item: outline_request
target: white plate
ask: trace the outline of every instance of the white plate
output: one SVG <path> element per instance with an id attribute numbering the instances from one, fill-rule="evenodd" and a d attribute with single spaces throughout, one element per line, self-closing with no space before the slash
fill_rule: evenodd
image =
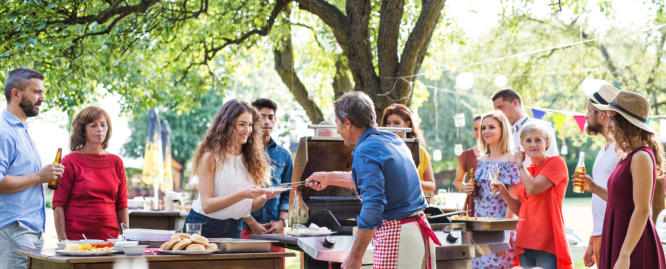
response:
<path id="1" fill-rule="evenodd" d="M 97 252 L 88 252 L 76 251 L 72 251 L 56 250 L 56 254 L 64 255 L 69 256 L 102 256 L 109 255 L 117 253 L 120 251 Z"/>
<path id="2" fill-rule="evenodd" d="M 192 255 L 205 254 L 209 254 L 214 253 L 219 251 L 219 249 L 215 250 L 165 250 L 159 249 L 159 253 L 165 254 L 176 255 Z"/>
<path id="3" fill-rule="evenodd" d="M 287 235 L 294 236 L 301 236 L 305 237 L 310 236 L 325 236 L 330 235 L 336 233 L 335 231 L 322 231 L 320 232 L 286 232 Z"/>

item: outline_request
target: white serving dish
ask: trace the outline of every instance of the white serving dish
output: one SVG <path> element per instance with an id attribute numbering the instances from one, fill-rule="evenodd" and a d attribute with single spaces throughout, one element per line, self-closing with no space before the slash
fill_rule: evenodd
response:
<path id="1" fill-rule="evenodd" d="M 138 256 L 143 255 L 147 247 L 147 245 L 122 245 L 122 249 L 125 254 L 129 256 Z"/>

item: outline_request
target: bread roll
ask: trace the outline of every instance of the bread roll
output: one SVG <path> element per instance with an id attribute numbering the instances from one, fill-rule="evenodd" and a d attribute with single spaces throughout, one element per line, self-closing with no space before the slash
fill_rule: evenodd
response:
<path id="1" fill-rule="evenodd" d="M 209 243 L 207 244 L 206 245 L 206 250 L 216 250 L 218 249 L 218 245 L 215 243 Z"/>
<path id="2" fill-rule="evenodd" d="M 193 243 L 193 244 L 188 245 L 186 248 L 186 250 L 204 250 L 207 248 L 204 245 L 200 244 Z"/>
<path id="3" fill-rule="evenodd" d="M 163 243 L 160 247 L 160 249 L 167 250 L 171 250 L 174 246 L 174 245 L 180 241 L 182 240 L 178 238 L 173 238 Z"/>
<path id="4" fill-rule="evenodd" d="M 172 249 L 175 250 L 181 250 L 185 248 L 193 242 L 189 239 L 183 239 L 174 245 Z"/>
<path id="5" fill-rule="evenodd" d="M 193 234 L 190 239 L 191 239 L 193 243 L 195 243 L 205 245 L 210 242 L 209 241 L 207 238 L 197 234 Z"/>
<path id="6" fill-rule="evenodd" d="M 171 238 L 186 239 L 190 239 L 190 235 L 185 233 L 174 233 L 171 237 Z"/>

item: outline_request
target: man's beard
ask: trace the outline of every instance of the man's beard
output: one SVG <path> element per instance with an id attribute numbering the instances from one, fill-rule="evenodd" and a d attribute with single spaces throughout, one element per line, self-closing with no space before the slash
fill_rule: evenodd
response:
<path id="1" fill-rule="evenodd" d="M 590 124 L 588 123 L 587 127 L 586 125 L 586 130 L 589 135 L 596 135 L 602 133 L 603 129 L 604 129 L 602 125 L 597 123 L 598 124 Z"/>
<path id="2" fill-rule="evenodd" d="M 36 104 L 41 104 L 41 102 L 35 103 L 33 103 L 28 100 L 22 100 L 19 104 L 20 107 L 26 115 L 28 117 L 33 117 L 38 115 L 39 113 L 39 108 Z"/>

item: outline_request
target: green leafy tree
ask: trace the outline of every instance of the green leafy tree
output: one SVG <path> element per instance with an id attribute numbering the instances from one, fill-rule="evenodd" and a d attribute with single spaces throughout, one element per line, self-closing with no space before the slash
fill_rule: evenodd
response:
<path id="1" fill-rule="evenodd" d="M 332 68 L 330 78 L 339 79 L 350 73 L 354 89 L 368 93 L 375 102 L 379 113 L 391 103 L 410 104 L 414 74 L 420 69 L 444 6 L 445 0 L 425 0 L 420 2 L 353 0 L 342 1 L 308 0 L 261 0 L 231 1 L 227 0 L 175 1 L 145 0 L 121 1 L 32 0 L 28 1 L 9 1 L 0 6 L 0 52 L 0 63 L 8 68 L 23 65 L 35 66 L 50 76 L 47 82 L 53 102 L 58 106 L 66 109 L 91 99 L 92 89 L 101 86 L 124 97 L 126 110 L 144 109 L 159 104 L 176 104 L 175 109 L 186 111 L 209 89 L 225 89 L 236 64 L 235 60 L 248 48 L 263 42 L 262 36 L 269 36 L 276 41 L 276 52 L 290 52 L 287 41 L 291 41 L 291 13 L 285 13 L 286 21 L 278 18 L 292 7 L 312 15 L 309 20 L 317 26 L 303 25 L 317 30 L 316 35 L 324 37 L 330 42 L 325 49 L 335 58 L 327 61 Z M 293 86 L 298 84 L 293 58 L 287 59 L 282 55 L 275 68 L 313 122 L 321 118 L 311 95 L 304 93 L 301 86 L 297 92 Z M 346 90 L 352 84 L 343 82 L 340 87 L 339 92 Z"/>

